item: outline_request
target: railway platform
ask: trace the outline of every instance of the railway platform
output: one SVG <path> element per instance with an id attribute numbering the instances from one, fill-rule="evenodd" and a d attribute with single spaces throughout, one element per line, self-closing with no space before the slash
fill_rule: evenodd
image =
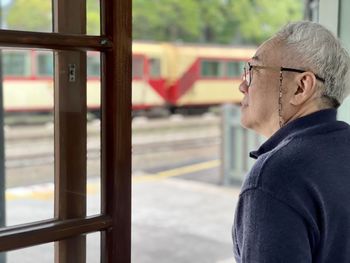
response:
<path id="1" fill-rule="evenodd" d="M 139 263 L 184 263 L 182 262 L 219 263 L 234 262 L 232 250 L 231 228 L 239 190 L 238 186 L 225 187 L 221 185 L 220 158 L 220 119 L 216 116 L 180 118 L 173 120 L 133 120 L 133 148 L 132 167 L 133 171 L 132 208 L 132 262 Z M 7 209 L 7 225 L 11 226 L 53 218 L 54 211 L 53 154 L 53 125 L 33 125 L 31 126 L 8 126 L 6 132 L 6 149 L 7 187 L 6 191 Z M 99 122 L 88 122 L 87 197 L 87 216 L 100 214 L 100 193 Z M 39 255 L 42 263 L 52 263 L 54 256 L 54 247 L 52 243 L 8 252 L 7 263 L 24 262 Z M 98 263 L 100 256 L 100 233 L 86 235 L 87 263 Z"/>
<path id="2" fill-rule="evenodd" d="M 217 178 L 218 168 L 218 160 L 214 160 L 167 170 L 151 174 L 139 171 L 133 175 L 132 202 L 132 262 L 139 263 L 221 263 L 234 262 L 232 250 L 231 229 L 235 207 L 238 198 L 239 190 L 238 186 L 225 187 L 216 183 L 212 180 L 196 180 L 197 177 L 201 178 L 210 175 Z M 16 224 L 24 217 L 18 215 L 24 213 L 36 219 L 38 213 L 50 215 L 53 199 L 53 184 L 43 184 L 41 185 L 20 187 L 8 189 L 6 196 L 11 210 L 8 214 L 8 220 Z M 24 262 L 28 259 L 41 255 L 41 263 L 51 263 L 53 258 L 53 247 L 36 246 L 31 248 L 10 252 L 7 256 L 7 263 Z M 99 180 L 92 178 L 88 180 L 88 215 L 98 211 L 99 203 L 99 191 L 100 187 Z M 87 263 L 99 263 L 99 235 L 87 236 Z"/>
<path id="3" fill-rule="evenodd" d="M 136 176 L 133 186 L 133 208 L 132 247 L 132 262 L 143 263 L 159 262 L 166 263 L 173 263 L 177 262 L 186 263 L 223 263 L 234 262 L 232 248 L 231 229 L 235 206 L 238 199 L 239 187 L 227 187 L 175 177 L 159 179 L 155 178 L 151 180 L 138 180 Z M 141 177 L 147 178 L 145 174 Z"/>

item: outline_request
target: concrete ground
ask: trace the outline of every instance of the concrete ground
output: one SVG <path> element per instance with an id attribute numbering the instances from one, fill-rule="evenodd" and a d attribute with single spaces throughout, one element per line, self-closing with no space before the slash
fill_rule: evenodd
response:
<path id="1" fill-rule="evenodd" d="M 235 207 L 239 192 L 239 187 L 224 187 L 219 185 L 213 180 L 207 180 L 209 173 L 217 179 L 218 162 L 214 160 L 153 174 L 135 174 L 133 178 L 132 229 L 132 263 L 223 263 L 234 262 L 232 250 L 231 231 Z M 13 188 L 7 192 L 7 221 L 9 225 L 13 225 L 51 218 L 53 214 L 53 185 Z M 27 263 L 34 262 L 33 258 L 40 256 L 40 263 L 53 263 L 54 254 L 53 243 L 9 252 L 7 256 L 7 263 Z M 88 187 L 88 215 L 98 214 L 100 210 L 100 192 L 99 179 L 89 180 Z M 87 234 L 87 263 L 98 263 L 100 259 L 99 249 L 100 245 L 99 233 Z M 201 175 L 205 177 L 204 181 L 195 180 Z"/>
<path id="2" fill-rule="evenodd" d="M 132 262 L 139 263 L 195 263 L 219 263 L 234 262 L 232 251 L 231 230 L 235 208 L 240 188 L 230 188 L 194 181 L 185 180 L 177 178 L 170 179 L 145 181 L 133 183 L 133 218 L 132 241 Z"/>

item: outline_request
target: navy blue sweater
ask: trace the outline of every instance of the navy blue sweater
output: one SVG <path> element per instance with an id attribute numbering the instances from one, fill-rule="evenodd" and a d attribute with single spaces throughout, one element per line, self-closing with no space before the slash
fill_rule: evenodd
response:
<path id="1" fill-rule="evenodd" d="M 336 121 L 336 110 L 328 108 L 294 120 L 280 129 L 256 151 L 250 153 L 250 157 L 258 159 L 244 181 L 236 210 L 233 232 L 234 253 L 237 263 L 350 263 L 350 126 L 344 122 Z"/>

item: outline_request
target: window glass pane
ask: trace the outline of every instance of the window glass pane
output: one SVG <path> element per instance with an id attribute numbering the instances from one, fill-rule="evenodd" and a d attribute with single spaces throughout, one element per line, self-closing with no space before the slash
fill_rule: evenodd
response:
<path id="1" fill-rule="evenodd" d="M 243 73 L 244 62 L 238 61 L 230 61 L 232 62 L 227 62 L 227 76 L 230 77 L 240 77 Z"/>
<path id="2" fill-rule="evenodd" d="M 219 77 L 223 76 L 223 66 L 222 62 L 216 61 L 202 61 L 201 66 L 201 72 L 202 76 L 207 77 Z"/>
<path id="3" fill-rule="evenodd" d="M 22 249 L 15 250 L 7 252 L 0 253 L 0 262 L 3 263 L 49 263 L 54 263 L 54 241 L 46 244 L 34 246 Z M 86 235 L 86 263 L 100 263 L 100 232 L 97 232 Z M 40 258 L 40 260 L 37 259 Z"/>
<path id="4" fill-rule="evenodd" d="M 100 142 L 101 138 L 100 132 L 101 133 L 100 119 L 97 111 L 89 113 L 89 118 L 87 126 L 87 178 L 88 176 L 87 185 L 87 215 L 95 215 L 101 213 L 101 176 L 100 172 L 101 166 L 100 159 L 101 155 L 100 154 L 101 146 Z"/>
<path id="5" fill-rule="evenodd" d="M 161 73 L 161 68 L 160 59 L 156 58 L 151 58 L 150 60 L 149 58 L 150 70 L 150 76 L 153 77 L 160 77 Z"/>
<path id="6" fill-rule="evenodd" d="M 44 263 L 53 263 L 54 261 L 54 242 L 46 244 L 40 245 L 39 245 L 17 250 L 11 251 L 6 253 L 6 259 L 6 263 L 39 263 L 37 262 Z M 5 262 L 5 261 L 1 261 L 1 262 Z"/>
<path id="7" fill-rule="evenodd" d="M 87 70 L 88 74 L 87 83 L 87 105 L 88 109 L 87 132 L 87 178 L 88 176 L 87 185 L 87 215 L 93 215 L 101 213 L 100 197 L 101 193 L 100 189 L 100 172 L 101 168 L 100 157 L 101 143 L 100 145 L 101 137 L 101 127 L 100 122 L 101 104 L 100 100 L 101 94 L 101 82 L 99 77 L 100 69 L 100 53 L 96 52 L 88 53 L 87 62 Z"/>
<path id="8" fill-rule="evenodd" d="M 19 50 L 15 51 L 5 50 L 4 49 L 2 59 L 2 63 L 3 75 L 6 76 L 19 76 L 23 77 L 25 76 L 29 76 L 31 71 L 30 66 L 30 60 L 31 52 L 29 51 L 25 51 Z"/>
<path id="9" fill-rule="evenodd" d="M 0 0 L 0 6 L 2 6 L 2 11 L 1 28 L 3 29 L 44 32 L 52 32 L 52 0 L 27 0 L 23 1 L 17 0 Z"/>
<path id="10" fill-rule="evenodd" d="M 52 52 L 50 53 L 38 53 L 37 56 L 37 70 L 38 76 L 53 76 L 53 56 Z"/>
<path id="11" fill-rule="evenodd" d="M 101 236 L 100 232 L 96 232 L 94 233 L 93 233 L 86 235 L 86 262 L 89 263 L 100 263 L 100 246 Z"/>
<path id="12" fill-rule="evenodd" d="M 36 77 L 34 73 L 29 79 L 25 73 L 15 69 L 19 63 L 10 63 L 12 58 L 24 58 L 29 65 L 38 65 L 39 52 L 35 50 L 25 50 L 6 50 L 2 53 L 7 56 L 7 60 L 3 60 L 2 67 L 6 72 L 19 73 L 15 77 L 4 73 L 2 80 L 3 97 L 2 106 L 4 113 L 3 125 L 4 135 L 4 142 L 0 142 L 4 156 L 0 161 L 4 166 L 4 170 L 5 180 L 0 179 L 0 183 L 3 187 L 5 200 L 0 200 L 0 207 L 5 204 L 6 210 L 1 212 L 5 212 L 6 216 L 5 226 L 15 225 L 53 218 L 54 210 L 53 192 L 54 164 L 53 102 L 53 75 L 48 74 L 46 79 Z M 53 64 L 48 61 L 44 61 L 47 66 L 53 68 Z M 42 53 L 51 58 L 53 52 Z"/>
<path id="13" fill-rule="evenodd" d="M 100 35 L 100 0 L 86 0 L 87 12 L 87 34 L 90 35 Z"/>
<path id="14" fill-rule="evenodd" d="M 144 59 L 141 57 L 137 57 L 133 56 L 132 63 L 132 77 L 135 78 L 141 78 L 143 77 L 144 65 Z"/>
<path id="15" fill-rule="evenodd" d="M 88 77 L 99 77 L 100 75 L 100 58 L 99 53 L 95 52 L 89 52 L 87 56 L 87 73 Z"/>

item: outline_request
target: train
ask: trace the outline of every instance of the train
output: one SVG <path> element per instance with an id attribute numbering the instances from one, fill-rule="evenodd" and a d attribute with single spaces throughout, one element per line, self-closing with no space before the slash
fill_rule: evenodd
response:
<path id="1" fill-rule="evenodd" d="M 157 109 L 174 112 L 179 109 L 204 108 L 225 103 L 239 103 L 243 97 L 238 88 L 244 64 L 255 53 L 256 47 L 238 47 L 218 45 L 146 42 L 133 42 L 132 51 L 132 106 L 134 112 L 145 112 Z M 4 110 L 8 113 L 25 112 L 48 112 L 53 110 L 53 51 L 21 49 L 17 50 L 2 49 L 3 97 Z M 100 105 L 100 57 L 98 52 L 87 52 L 87 106 L 90 111 L 99 111 Z"/>

